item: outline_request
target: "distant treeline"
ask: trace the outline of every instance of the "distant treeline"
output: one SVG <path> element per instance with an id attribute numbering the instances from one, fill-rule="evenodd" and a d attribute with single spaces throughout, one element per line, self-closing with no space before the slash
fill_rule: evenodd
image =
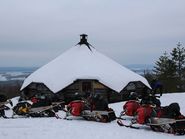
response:
<path id="1" fill-rule="evenodd" d="M 0 72 L 13 72 L 11 71 L 15 72 L 13 71 L 20 72 L 29 72 L 29 73 L 34 71 L 38 69 L 38 67 L 0 67 Z"/>
<path id="2" fill-rule="evenodd" d="M 19 96 L 20 94 L 20 90 L 22 83 L 22 81 L 3 81 L 1 82 L 0 83 L 0 94 L 2 94 L 6 96 L 8 98 L 12 98 L 16 96 Z"/>

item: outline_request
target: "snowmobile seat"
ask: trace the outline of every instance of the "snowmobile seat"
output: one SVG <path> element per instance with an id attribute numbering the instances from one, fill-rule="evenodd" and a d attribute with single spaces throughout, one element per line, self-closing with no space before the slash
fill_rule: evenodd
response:
<path id="1" fill-rule="evenodd" d="M 159 116 L 157 117 L 166 118 L 174 118 L 174 119 L 180 116 L 181 115 L 180 111 L 180 107 L 178 103 L 171 103 L 169 106 L 161 107 L 160 110 L 159 110 L 157 115 Z"/>

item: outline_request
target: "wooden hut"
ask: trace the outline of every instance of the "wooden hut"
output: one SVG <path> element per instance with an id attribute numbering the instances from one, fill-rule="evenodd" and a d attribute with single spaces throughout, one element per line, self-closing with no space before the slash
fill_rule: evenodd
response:
<path id="1" fill-rule="evenodd" d="M 150 88 L 150 86 L 145 78 L 128 69 L 121 65 L 99 52 L 87 42 L 87 35 L 83 33 L 80 37 L 80 42 L 75 46 L 71 48 L 59 56 L 55 59 L 34 72 L 29 77 L 25 79 L 23 84 L 21 90 L 22 95 L 28 98 L 40 93 L 44 94 L 44 93 L 52 97 L 54 93 L 60 98 L 68 101 L 72 100 L 76 92 L 80 93 L 82 96 L 87 97 L 92 94 L 98 93 L 106 98 L 110 103 L 120 101 L 126 99 L 127 93 L 134 91 L 141 92 L 145 88 Z"/>

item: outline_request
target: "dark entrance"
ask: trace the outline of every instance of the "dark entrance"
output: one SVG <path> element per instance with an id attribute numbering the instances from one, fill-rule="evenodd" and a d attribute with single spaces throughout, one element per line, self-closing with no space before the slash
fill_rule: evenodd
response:
<path id="1" fill-rule="evenodd" d="M 84 81 L 86 82 L 82 82 L 82 92 L 89 93 L 89 95 L 91 91 L 92 93 L 92 82 L 88 81 Z"/>

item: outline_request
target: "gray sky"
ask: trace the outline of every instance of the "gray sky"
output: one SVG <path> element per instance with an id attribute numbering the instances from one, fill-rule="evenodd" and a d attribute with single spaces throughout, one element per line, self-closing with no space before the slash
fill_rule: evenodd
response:
<path id="1" fill-rule="evenodd" d="M 89 41 L 96 49 L 120 63 L 124 65 L 131 64 L 153 64 L 165 51 L 170 52 L 176 45 L 179 40 L 185 47 L 185 0 L 0 0 L 0 67 L 7 66 L 42 66 L 79 42 L 79 35 L 85 33 L 89 35 Z"/>

